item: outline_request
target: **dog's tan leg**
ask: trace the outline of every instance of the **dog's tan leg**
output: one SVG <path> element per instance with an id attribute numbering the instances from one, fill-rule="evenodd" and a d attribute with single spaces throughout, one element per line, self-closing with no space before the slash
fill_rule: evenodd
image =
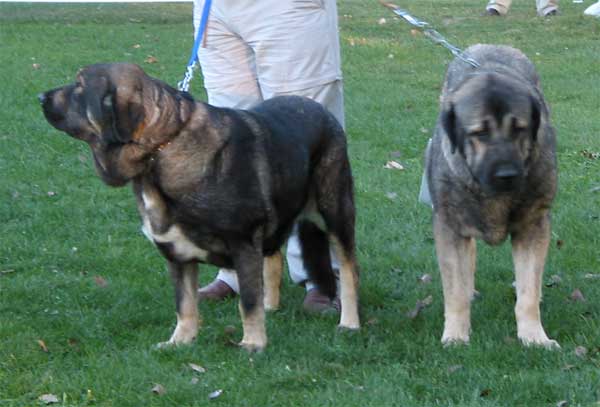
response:
<path id="1" fill-rule="evenodd" d="M 263 268 L 264 292 L 264 307 L 266 311 L 271 311 L 279 309 L 280 297 L 280 286 L 283 269 L 283 255 L 278 251 L 270 257 L 264 257 Z"/>
<path id="2" fill-rule="evenodd" d="M 257 303 L 255 308 L 247 311 L 240 300 L 239 305 L 239 309 L 242 320 L 243 328 L 243 338 L 239 345 L 243 348 L 250 352 L 260 352 L 267 346 L 267 337 L 265 327 L 265 310 L 263 304 L 259 304 Z"/>
<path id="3" fill-rule="evenodd" d="M 252 245 L 236 242 L 232 243 L 235 251 L 234 264 L 238 279 L 240 291 L 240 301 L 239 306 L 243 327 L 243 337 L 240 346 L 249 351 L 261 351 L 267 346 L 267 338 L 265 326 L 265 315 L 263 283 L 263 270 L 264 260 L 262 252 L 262 247 L 258 244 Z"/>
<path id="4" fill-rule="evenodd" d="M 547 252 L 550 240 L 550 220 L 549 213 L 545 213 L 539 221 L 530 225 L 525 229 L 512 235 L 512 248 L 516 279 L 517 300 L 515 310 L 518 338 L 526 345 L 537 345 L 549 348 L 559 348 L 558 343 L 554 340 L 549 339 L 542 327 L 539 304 L 541 300 L 542 278 Z"/>
<path id="5" fill-rule="evenodd" d="M 358 309 L 358 273 L 356 267 L 356 263 L 353 254 L 348 255 L 337 238 L 330 236 L 340 267 L 339 273 L 340 285 L 341 316 L 339 326 L 341 328 L 355 330 L 360 328 L 360 323 Z"/>
<path id="6" fill-rule="evenodd" d="M 456 343 L 468 343 L 470 331 L 470 304 L 474 291 L 474 284 L 476 249 L 475 239 L 458 236 L 448 227 L 438 215 L 434 215 L 434 232 L 437 256 L 442 279 L 444 298 L 444 314 L 445 318 L 444 329 L 441 341 L 445 345 Z"/>
<path id="7" fill-rule="evenodd" d="M 197 274 L 198 272 L 196 263 L 184 263 L 184 264 L 169 262 L 168 266 L 173 282 L 175 290 L 176 309 L 177 317 L 177 325 L 169 340 L 158 345 L 165 346 L 191 343 L 197 335 L 200 324 L 200 318 L 197 306 L 198 299 L 197 294 L 198 287 L 197 280 Z"/>

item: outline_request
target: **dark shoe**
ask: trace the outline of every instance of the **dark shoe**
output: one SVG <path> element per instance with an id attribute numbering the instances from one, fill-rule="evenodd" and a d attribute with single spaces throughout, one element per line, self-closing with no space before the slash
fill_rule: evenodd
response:
<path id="1" fill-rule="evenodd" d="M 198 290 L 198 297 L 199 301 L 209 300 L 220 301 L 232 297 L 236 295 L 235 291 L 227 284 L 221 280 L 215 279 L 209 285 L 202 287 Z"/>
<path id="2" fill-rule="evenodd" d="M 486 9 L 485 13 L 482 15 L 487 16 L 500 16 L 500 14 L 496 9 L 490 8 L 491 9 Z"/>
<path id="3" fill-rule="evenodd" d="M 558 15 L 558 11 L 557 10 L 553 10 L 544 15 L 544 17 L 551 17 L 556 16 Z"/>
<path id="4" fill-rule="evenodd" d="M 335 313 L 339 313 L 341 308 L 340 305 L 340 301 L 337 297 L 333 300 L 326 296 L 321 293 L 317 288 L 313 288 L 307 292 L 303 302 L 303 306 L 304 310 L 310 313 L 321 314 Z"/>

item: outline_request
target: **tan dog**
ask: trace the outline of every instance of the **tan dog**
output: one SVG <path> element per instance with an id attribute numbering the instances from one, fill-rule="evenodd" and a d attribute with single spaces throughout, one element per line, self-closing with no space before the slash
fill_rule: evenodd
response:
<path id="1" fill-rule="evenodd" d="M 189 343 L 196 337 L 199 326 L 197 303 L 197 263 L 208 263 L 237 270 L 240 287 L 240 309 L 244 331 L 241 345 L 249 350 L 261 350 L 266 346 L 265 309 L 276 309 L 279 304 L 279 285 L 283 264 L 279 249 L 297 221 L 304 263 L 311 278 L 323 292 L 333 298 L 336 294 L 336 279 L 330 264 L 330 241 L 340 262 L 341 327 L 359 329 L 358 302 L 358 277 L 355 259 L 353 183 L 344 132 L 334 117 L 316 102 L 301 97 L 279 97 L 266 101 L 247 111 L 219 108 L 195 101 L 190 96 L 146 75 L 138 66 L 129 64 L 91 65 L 78 73 L 76 83 L 52 90 L 40 95 L 45 117 L 54 127 L 88 143 L 93 153 L 97 171 L 104 182 L 115 187 L 132 182 L 145 233 L 166 258 L 175 288 L 177 325 L 167 344 Z"/>
<path id="2" fill-rule="evenodd" d="M 515 310 L 518 336 L 523 343 L 549 347 L 558 346 L 557 342 L 548 338 L 542 326 L 539 305 L 541 298 L 542 276 L 550 238 L 550 208 L 556 192 L 557 172 L 555 153 L 555 133 L 549 122 L 549 112 L 541 91 L 538 76 L 531 62 L 518 50 L 505 46 L 475 45 L 465 51 L 482 65 L 476 69 L 456 58 L 449 66 L 441 98 L 441 110 L 430 149 L 426 159 L 428 183 L 434 210 L 434 232 L 437 255 L 443 283 L 445 310 L 445 321 L 442 343 L 468 342 L 470 331 L 470 303 L 474 290 L 476 249 L 475 238 L 496 246 L 510 236 L 516 277 L 517 301 Z"/>

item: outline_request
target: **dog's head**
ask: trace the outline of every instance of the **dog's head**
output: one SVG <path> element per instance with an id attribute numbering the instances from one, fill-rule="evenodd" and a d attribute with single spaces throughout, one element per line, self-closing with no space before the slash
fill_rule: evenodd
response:
<path id="1" fill-rule="evenodd" d="M 441 124 L 450 140 L 452 153 L 458 152 L 465 160 L 473 175 L 482 187 L 489 192 L 500 193 L 518 189 L 526 175 L 528 163 L 537 139 L 538 131 L 540 126 L 541 108 L 539 100 L 519 81 L 510 77 L 496 73 L 486 73 L 472 76 L 462 83 L 442 107 Z"/>
<path id="2" fill-rule="evenodd" d="M 75 83 L 51 90 L 38 95 L 46 119 L 51 125 L 77 139 L 87 142 L 90 146 L 94 155 L 96 167 L 103 180 L 111 185 L 123 185 L 143 169 L 143 159 L 150 155 L 178 131 L 189 117 L 191 109 L 190 103 L 183 103 L 188 97 L 165 84 L 146 75 L 138 65 L 117 63 L 119 64 L 98 64 L 85 67 L 77 73 Z"/>

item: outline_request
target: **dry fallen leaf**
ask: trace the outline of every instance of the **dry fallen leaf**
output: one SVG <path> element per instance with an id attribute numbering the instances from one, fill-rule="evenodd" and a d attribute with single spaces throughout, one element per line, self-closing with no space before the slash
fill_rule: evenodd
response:
<path id="1" fill-rule="evenodd" d="M 407 313 L 407 317 L 411 319 L 413 319 L 417 317 L 421 311 L 432 303 L 433 299 L 431 295 L 422 300 L 418 300 L 415 306 L 415 308 Z"/>
<path id="2" fill-rule="evenodd" d="M 99 276 L 94 276 L 94 280 L 97 286 L 103 288 L 107 287 L 108 285 L 108 283 L 103 277 Z"/>
<path id="3" fill-rule="evenodd" d="M 600 153 L 598 152 L 593 152 L 586 149 L 585 149 L 580 152 L 580 154 L 584 157 L 593 160 L 599 159 L 600 157 Z"/>
<path id="4" fill-rule="evenodd" d="M 574 351 L 575 355 L 581 358 L 583 358 L 587 355 L 588 351 L 586 347 L 582 346 L 577 346 Z"/>
<path id="5" fill-rule="evenodd" d="M 40 347 L 44 352 L 48 353 L 49 351 L 44 341 L 40 339 L 38 339 L 37 342 Z"/>
<path id="6" fill-rule="evenodd" d="M 39 395 L 38 399 L 46 404 L 51 404 L 60 402 L 57 396 L 53 394 L 44 394 L 40 396 Z"/>
<path id="7" fill-rule="evenodd" d="M 129 21 L 133 23 L 141 23 L 142 21 L 141 19 L 129 18 Z"/>
<path id="8" fill-rule="evenodd" d="M 9 274 L 15 272 L 15 270 L 13 269 L 7 269 L 5 270 L 0 270 L 0 274 Z"/>
<path id="9" fill-rule="evenodd" d="M 56 192 L 52 191 L 48 191 L 47 194 L 49 197 L 55 196 L 56 194 Z"/>
<path id="10" fill-rule="evenodd" d="M 32 65 L 33 69 L 37 69 L 36 70 L 40 68 L 42 66 L 38 63 L 33 63 Z"/>
<path id="11" fill-rule="evenodd" d="M 422 284 L 427 284 L 431 282 L 432 280 L 432 278 L 430 274 L 424 274 L 418 278 L 419 282 L 424 283 Z"/>
<path id="12" fill-rule="evenodd" d="M 141 45 L 139 44 L 134 44 L 132 47 L 132 48 L 137 49 L 141 48 Z"/>
<path id="13" fill-rule="evenodd" d="M 463 365 L 459 365 L 461 364 L 457 365 L 453 365 L 448 368 L 448 372 L 451 373 L 453 373 L 463 368 Z"/>
<path id="14" fill-rule="evenodd" d="M 391 169 L 404 170 L 404 168 L 401 164 L 394 160 L 389 160 L 384 166 L 384 168 Z"/>
<path id="15" fill-rule="evenodd" d="M 159 395 L 163 395 L 166 394 L 166 389 L 160 384 L 155 384 L 153 388 L 150 390 L 154 393 Z"/>
<path id="16" fill-rule="evenodd" d="M 387 22 L 385 18 L 381 18 L 378 20 L 378 24 L 381 25 L 387 24 L 385 23 Z"/>
<path id="17" fill-rule="evenodd" d="M 194 371 L 198 373 L 205 373 L 206 371 L 207 370 L 203 367 L 199 365 L 193 363 L 189 363 L 188 366 Z"/>
<path id="18" fill-rule="evenodd" d="M 420 34 L 419 30 L 413 29 L 412 28 L 410 32 L 412 36 L 416 36 Z"/>
<path id="19" fill-rule="evenodd" d="M 570 299 L 576 302 L 584 302 L 585 300 L 585 298 L 582 293 L 581 290 L 577 289 L 575 289 L 571 294 Z"/>
<path id="20" fill-rule="evenodd" d="M 548 287 L 553 287 L 557 286 L 562 282 L 562 278 L 558 275 L 552 275 L 549 280 L 549 281 L 546 282 L 545 286 Z"/>
<path id="21" fill-rule="evenodd" d="M 213 399 L 215 399 L 219 397 L 223 394 L 223 390 L 221 388 L 210 393 L 208 397 L 212 400 Z"/>
<path id="22" fill-rule="evenodd" d="M 143 61 L 149 64 L 153 64 L 158 62 L 158 59 L 155 57 L 151 55 L 147 55 L 149 56 Z"/>

